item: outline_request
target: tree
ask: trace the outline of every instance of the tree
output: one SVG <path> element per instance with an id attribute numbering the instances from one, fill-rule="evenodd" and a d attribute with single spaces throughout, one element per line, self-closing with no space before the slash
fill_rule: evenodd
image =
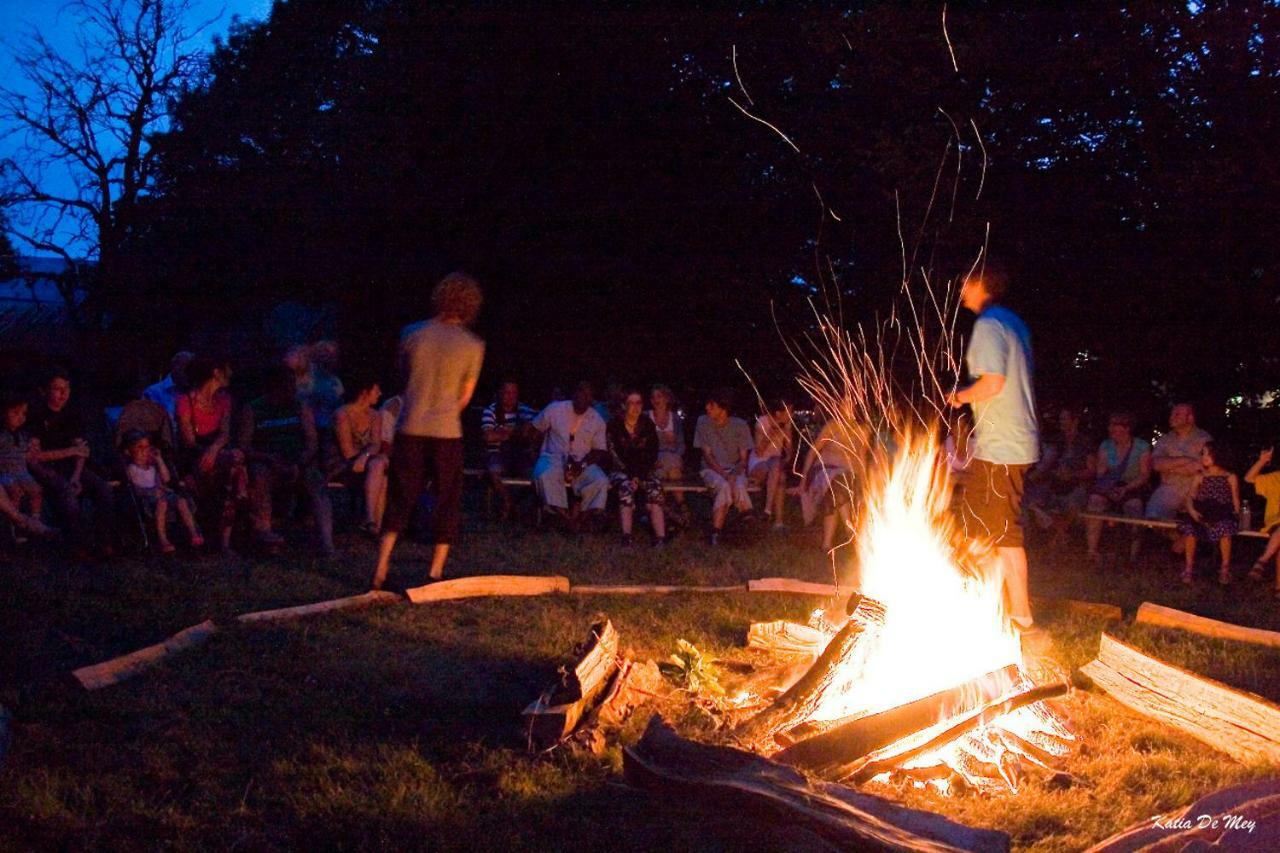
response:
<path id="1" fill-rule="evenodd" d="M 154 171 L 149 136 L 165 124 L 172 101 L 199 75 L 203 60 L 193 44 L 206 25 L 189 26 L 189 0 L 76 0 L 66 6 L 78 26 L 78 55 L 70 56 L 56 48 L 42 33 L 32 33 L 20 41 L 13 58 L 21 81 L 0 86 L 0 131 L 21 137 L 19 152 L 0 166 L 5 183 L 0 200 L 17 214 L 13 236 L 32 250 L 57 254 L 66 260 L 71 273 L 58 283 L 72 316 L 80 320 L 78 290 L 91 282 L 95 289 L 109 290 L 122 284 L 121 259 L 135 226 L 138 207 L 153 185 Z M 51 177 L 63 174 L 69 178 L 66 188 Z"/>

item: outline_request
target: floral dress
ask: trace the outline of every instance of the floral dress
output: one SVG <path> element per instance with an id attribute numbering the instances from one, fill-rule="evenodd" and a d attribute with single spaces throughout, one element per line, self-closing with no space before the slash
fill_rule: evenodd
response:
<path id="1" fill-rule="evenodd" d="M 1186 514 L 1182 515 L 1178 523 L 1178 533 L 1183 536 L 1194 536 L 1201 541 L 1212 542 L 1235 535 L 1240 529 L 1235 512 L 1229 477 L 1225 475 L 1204 476 L 1191 502 L 1202 518 L 1197 523 Z"/>

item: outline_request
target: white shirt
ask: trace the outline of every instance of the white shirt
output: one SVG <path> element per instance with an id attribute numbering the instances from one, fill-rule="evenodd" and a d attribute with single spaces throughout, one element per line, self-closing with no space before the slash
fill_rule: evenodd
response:
<path id="1" fill-rule="evenodd" d="M 781 456 L 783 451 L 790 443 L 790 437 L 789 428 L 785 428 L 776 423 L 770 415 L 764 414 L 757 417 L 755 436 L 755 443 L 750 453 L 749 467 L 753 467 L 757 464 Z M 767 442 L 763 453 L 758 450 L 761 435 L 765 437 Z"/>
<path id="2" fill-rule="evenodd" d="M 580 461 L 590 450 L 607 450 L 605 422 L 591 406 L 581 416 L 574 412 L 571 399 L 550 403 L 532 421 L 533 426 L 545 434 L 541 454 L 563 459 L 567 456 Z"/>
<path id="3" fill-rule="evenodd" d="M 140 467 L 130 462 L 127 466 L 127 474 L 130 482 L 135 488 L 149 490 L 157 488 L 160 484 L 158 472 L 158 466 Z"/>

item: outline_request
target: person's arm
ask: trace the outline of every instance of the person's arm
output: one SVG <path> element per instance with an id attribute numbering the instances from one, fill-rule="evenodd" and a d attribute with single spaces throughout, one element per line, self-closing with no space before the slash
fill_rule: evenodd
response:
<path id="1" fill-rule="evenodd" d="M 342 407 L 335 415 L 334 430 L 341 455 L 344 460 L 350 460 L 356 458 L 363 448 L 357 448 L 351 436 L 350 425 L 350 415 L 346 407 Z"/>
<path id="2" fill-rule="evenodd" d="M 1238 519 L 1241 514 L 1241 503 L 1238 478 L 1234 473 L 1228 477 L 1231 490 L 1235 515 Z"/>
<path id="3" fill-rule="evenodd" d="M 771 445 L 771 438 L 769 434 L 768 425 L 769 421 L 765 420 L 757 420 L 754 443 L 754 449 L 758 456 L 768 452 Z"/>
<path id="4" fill-rule="evenodd" d="M 959 407 L 963 405 L 979 403 L 995 397 L 1002 392 L 1005 384 L 1005 376 L 1000 374 L 987 373 L 978 377 L 976 381 L 965 388 L 951 394 L 949 400 L 952 407 Z"/>
<path id="5" fill-rule="evenodd" d="M 315 460 L 318 450 L 318 437 L 313 410 L 305 403 L 300 406 L 299 417 L 304 439 L 304 447 L 302 457 L 299 461 L 300 465 L 305 466 Z"/>
<path id="6" fill-rule="evenodd" d="M 1253 485 L 1262 470 L 1272 459 L 1274 448 L 1266 448 L 1260 452 L 1257 460 L 1244 476 L 1244 481 Z"/>
<path id="7" fill-rule="evenodd" d="M 952 407 L 983 402 L 1000 394 L 1004 388 L 1010 354 L 1010 345 L 1007 333 L 998 321 L 980 316 L 974 327 L 967 355 L 969 372 L 977 378 L 972 384 L 951 394 L 948 401 Z"/>
<path id="8" fill-rule="evenodd" d="M 1125 493 L 1137 491 L 1144 487 L 1149 481 L 1151 474 L 1151 460 L 1149 452 L 1143 452 L 1139 458 L 1138 473 L 1132 481 L 1124 483 L 1124 489 Z"/>
<path id="9" fill-rule="evenodd" d="M 1184 504 L 1184 509 L 1191 518 L 1197 522 L 1201 520 L 1201 516 L 1194 506 L 1194 499 L 1200 487 L 1203 475 L 1196 475 L 1188 491 Z"/>
<path id="10" fill-rule="evenodd" d="M 179 430 L 179 436 L 182 446 L 187 449 L 196 447 L 196 439 L 193 420 L 193 412 L 192 405 L 186 396 L 179 398 L 176 407 L 176 413 Z"/>
<path id="11" fill-rule="evenodd" d="M 164 485 L 168 485 L 171 480 L 171 476 L 167 466 L 164 461 L 162 455 L 155 451 L 154 458 L 157 469 L 159 481 Z"/>

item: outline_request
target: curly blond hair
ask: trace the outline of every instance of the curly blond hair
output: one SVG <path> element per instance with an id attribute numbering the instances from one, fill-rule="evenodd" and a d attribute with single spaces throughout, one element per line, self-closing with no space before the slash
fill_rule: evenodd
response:
<path id="1" fill-rule="evenodd" d="M 436 315 L 441 317 L 460 320 L 464 325 L 470 325 L 477 317 L 483 302 L 483 296 L 479 284 L 475 279 L 463 272 L 452 272 L 440 280 L 433 289 L 431 298 L 433 309 Z"/>

